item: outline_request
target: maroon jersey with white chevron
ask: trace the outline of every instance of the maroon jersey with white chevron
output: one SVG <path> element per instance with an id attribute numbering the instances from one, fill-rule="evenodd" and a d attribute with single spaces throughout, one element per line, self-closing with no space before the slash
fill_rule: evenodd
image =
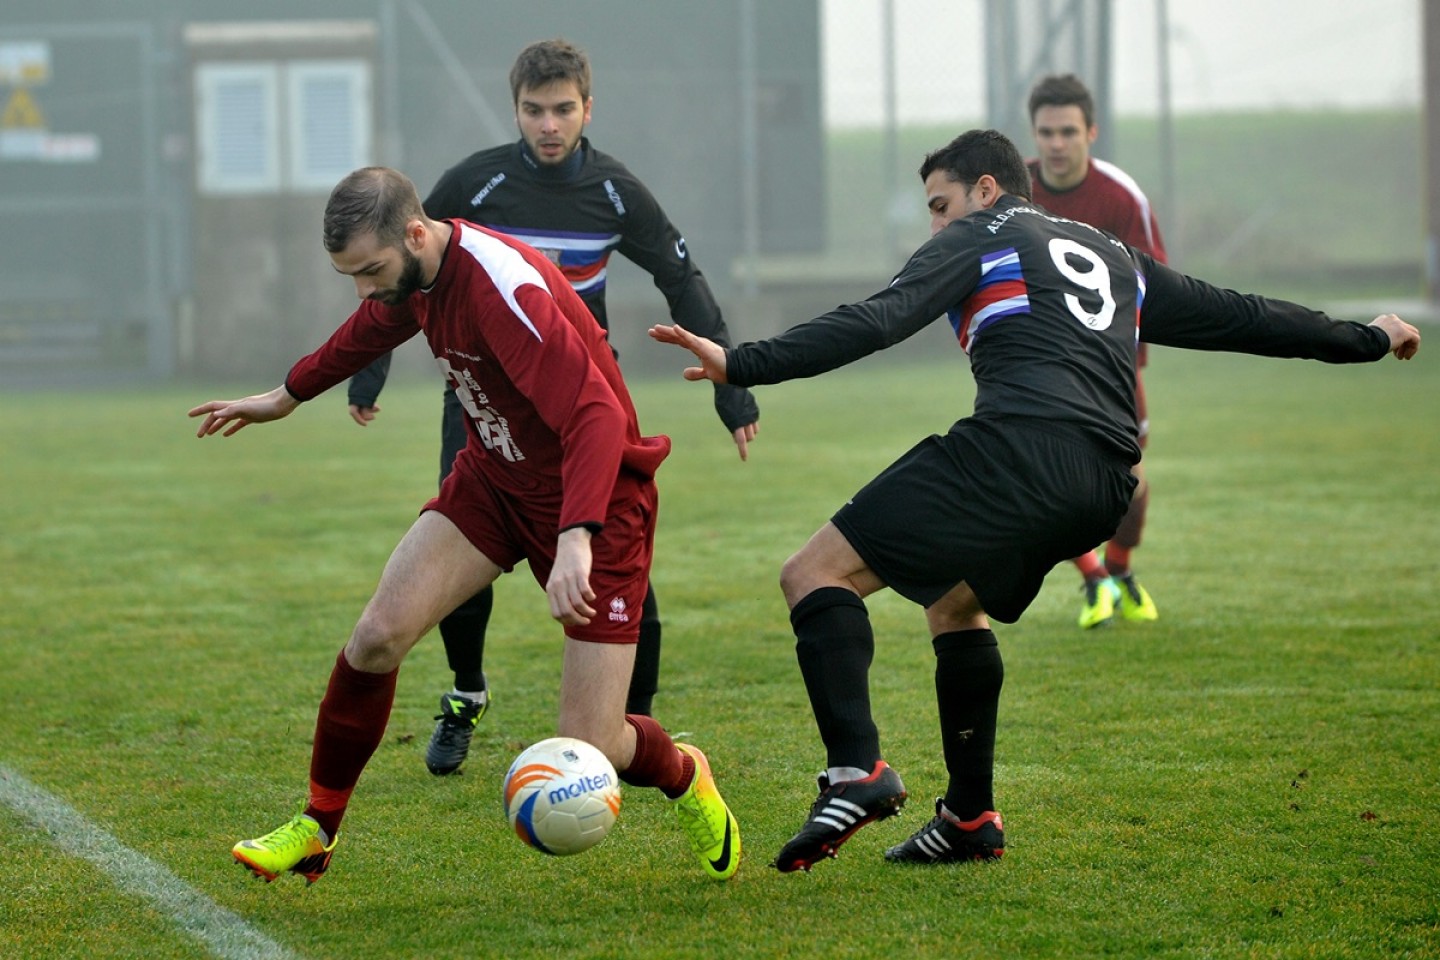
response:
<path id="1" fill-rule="evenodd" d="M 1167 263 L 1165 247 L 1149 201 L 1141 188 L 1128 174 L 1114 164 L 1091 157 L 1085 178 L 1073 188 L 1062 191 L 1053 191 L 1047 188 L 1041 179 L 1038 160 L 1028 160 L 1032 183 L 1033 202 L 1060 216 L 1088 224 L 1113 234 L 1124 242 L 1148 254 L 1161 263 Z"/>
<path id="2" fill-rule="evenodd" d="M 642 437 L 634 408 L 603 330 L 565 278 L 547 258 L 520 242 L 458 219 L 434 283 L 395 307 L 368 300 L 315 352 L 296 363 L 285 384 L 297 399 L 309 400 L 421 331 L 469 417 L 470 437 L 456 464 L 518 499 L 544 501 L 558 512 L 560 529 L 582 524 L 599 528 L 612 505 L 632 501 L 640 484 L 648 483 L 671 448 L 667 436 Z"/>

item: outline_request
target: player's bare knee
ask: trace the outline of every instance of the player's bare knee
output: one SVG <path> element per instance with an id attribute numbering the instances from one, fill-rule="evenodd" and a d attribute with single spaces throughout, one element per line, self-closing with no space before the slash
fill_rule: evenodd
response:
<path id="1" fill-rule="evenodd" d="M 347 648 L 348 657 L 357 669 L 392 669 L 398 665 L 415 641 L 416 631 L 372 604 L 362 615 L 353 632 Z"/>
<path id="2" fill-rule="evenodd" d="M 807 556 L 804 549 L 789 557 L 781 567 L 779 583 L 788 605 L 792 607 L 801 599 L 816 587 L 814 569 Z"/>

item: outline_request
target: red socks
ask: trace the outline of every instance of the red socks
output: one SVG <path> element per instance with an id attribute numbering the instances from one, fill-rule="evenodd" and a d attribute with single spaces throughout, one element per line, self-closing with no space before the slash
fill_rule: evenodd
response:
<path id="1" fill-rule="evenodd" d="M 1081 556 L 1074 559 L 1073 562 L 1086 581 L 1104 580 L 1108 575 L 1105 565 L 1102 564 L 1096 551 L 1092 550 Z"/>
<path id="2" fill-rule="evenodd" d="M 692 757 L 680 751 L 660 724 L 651 717 L 631 714 L 626 716 L 627 723 L 634 728 L 636 736 L 635 754 L 629 766 L 618 774 L 623 781 L 634 786 L 653 786 L 659 788 L 670 800 L 682 796 L 694 777 L 694 761 Z"/>
<path id="3" fill-rule="evenodd" d="M 1111 576 L 1123 576 L 1130 573 L 1131 549 L 1118 546 L 1113 541 L 1106 547 L 1106 568 Z"/>
<path id="4" fill-rule="evenodd" d="M 305 813 L 316 819 L 329 837 L 334 838 L 353 790 L 365 766 L 382 740 L 393 704 L 398 669 L 382 674 L 361 672 L 349 665 L 341 649 L 318 713 L 310 770 L 310 794 Z"/>

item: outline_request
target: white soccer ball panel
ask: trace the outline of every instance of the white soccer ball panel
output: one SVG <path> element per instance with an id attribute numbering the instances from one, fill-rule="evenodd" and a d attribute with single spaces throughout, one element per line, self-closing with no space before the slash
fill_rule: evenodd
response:
<path id="1" fill-rule="evenodd" d="M 595 846 L 606 836 L 616 820 L 620 806 L 620 783 L 613 767 L 603 753 L 589 743 L 574 738 L 556 737 L 536 743 L 516 757 L 504 779 L 504 802 L 507 819 L 522 842 L 545 853 L 558 856 L 573 855 Z"/>

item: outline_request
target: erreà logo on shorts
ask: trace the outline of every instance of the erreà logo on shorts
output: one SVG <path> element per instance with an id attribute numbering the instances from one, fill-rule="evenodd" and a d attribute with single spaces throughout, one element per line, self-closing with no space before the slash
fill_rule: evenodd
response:
<path id="1" fill-rule="evenodd" d="M 627 612 L 627 606 L 624 599 L 620 597 L 615 597 L 610 602 L 610 607 L 609 620 L 613 622 L 628 623 L 630 619 Z"/>

